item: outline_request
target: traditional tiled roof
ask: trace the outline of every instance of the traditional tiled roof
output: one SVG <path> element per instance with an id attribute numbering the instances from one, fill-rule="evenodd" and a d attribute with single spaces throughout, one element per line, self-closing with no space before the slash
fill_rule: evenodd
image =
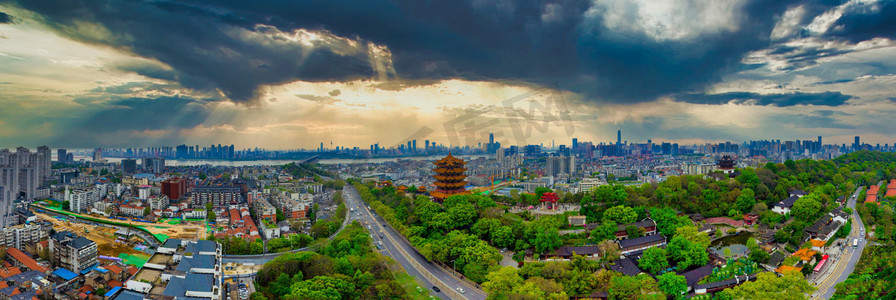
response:
<path id="1" fill-rule="evenodd" d="M 808 261 L 812 259 L 812 257 L 818 252 L 807 248 L 802 248 L 792 254 L 791 256 L 797 257 L 804 261 Z"/>
<path id="2" fill-rule="evenodd" d="M 774 271 L 781 274 L 785 274 L 786 272 L 791 271 L 799 272 L 803 269 L 799 267 L 796 267 L 783 265 L 779 267 Z"/>

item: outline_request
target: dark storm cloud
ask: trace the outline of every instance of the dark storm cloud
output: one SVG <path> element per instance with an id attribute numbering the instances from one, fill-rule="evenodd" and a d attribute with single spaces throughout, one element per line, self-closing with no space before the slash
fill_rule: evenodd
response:
<path id="1" fill-rule="evenodd" d="M 11 23 L 12 20 L 10 15 L 7 14 L 3 12 L 0 12 L 0 24 L 7 23 Z"/>
<path id="2" fill-rule="evenodd" d="M 845 104 L 852 96 L 843 94 L 839 92 L 803 93 L 799 92 L 791 93 L 761 94 L 749 92 L 727 92 L 729 93 L 711 94 L 683 94 L 675 97 L 676 101 L 698 104 L 710 104 L 714 105 L 732 103 L 748 103 L 756 105 L 784 107 L 798 105 L 839 106 Z"/>
<path id="3" fill-rule="evenodd" d="M 339 36 L 388 47 L 398 78 L 397 88 L 443 79 L 494 80 L 533 83 L 582 93 L 588 101 L 615 102 L 644 102 L 662 96 L 702 90 L 728 74 L 744 70 L 743 57 L 749 52 L 770 47 L 768 37 L 778 18 L 789 7 L 804 4 L 810 14 L 818 14 L 836 5 L 839 1 L 805 1 L 749 0 L 738 13 L 735 29 L 705 32 L 685 39 L 658 39 L 639 32 L 615 32 L 602 25 L 606 12 L 586 0 L 536 1 L 470 0 L 466 1 L 372 0 L 361 4 L 351 1 L 226 1 L 142 2 L 111 0 L 105 2 L 62 0 L 20 0 L 17 4 L 41 15 L 49 26 L 70 37 L 93 43 L 106 44 L 163 62 L 174 69 L 131 68 L 133 72 L 160 79 L 176 80 L 188 88 L 222 91 L 227 97 L 239 101 L 253 99 L 260 85 L 302 80 L 311 81 L 338 81 L 377 76 L 365 52 L 345 55 L 324 46 L 311 50 L 282 43 L 261 42 L 232 34 L 233 27 L 262 33 L 270 29 L 255 27 L 259 24 L 270 25 L 285 33 L 296 29 L 323 30 Z M 777 50 L 796 66 L 812 64 L 819 57 L 843 54 L 835 51 L 808 53 L 782 47 Z M 80 21 L 102 25 L 112 36 L 102 37 L 75 28 Z M 849 28 L 879 27 L 885 32 L 887 18 L 867 23 L 844 23 L 844 34 L 850 34 Z M 774 105 L 795 105 L 792 101 L 817 100 L 813 98 L 792 97 L 768 102 Z"/>
<path id="4" fill-rule="evenodd" d="M 276 14 L 276 19 L 292 26 L 326 28 L 339 35 L 356 36 L 390 47 L 398 75 L 412 78 L 448 78 L 517 80 L 544 85 L 553 85 L 585 94 L 587 99 L 612 102 L 632 102 L 649 101 L 660 95 L 701 88 L 719 79 L 721 75 L 736 69 L 745 53 L 768 45 L 767 38 L 776 17 L 787 7 L 779 1 L 753 1 L 745 7 L 743 25 L 737 32 L 712 34 L 691 40 L 657 41 L 643 34 L 633 33 L 620 35 L 601 26 L 600 14 L 587 21 L 584 14 L 592 6 L 589 1 L 402 1 L 397 2 L 369 1 L 362 6 L 340 1 L 315 2 L 314 6 L 293 5 L 291 1 L 268 1 L 261 4 L 232 1 L 227 5 L 237 10 Z M 544 20 L 547 4 L 557 3 L 561 9 L 551 10 L 550 22 Z"/>
<path id="5" fill-rule="evenodd" d="M 856 4 L 849 7 L 837 21 L 833 24 L 832 29 L 829 34 L 835 36 L 843 38 L 852 42 L 857 42 L 879 37 L 892 39 L 896 38 L 896 1 L 881 1 L 877 3 Z"/>
<path id="6" fill-rule="evenodd" d="M 186 87 L 201 90 L 220 90 L 231 99 L 241 101 L 253 99 L 259 86 L 265 84 L 273 84 L 300 79 L 314 81 L 342 80 L 373 75 L 365 54 L 342 56 L 323 46 L 313 50 L 280 40 L 254 40 L 243 32 L 235 32 L 233 25 L 254 32 L 254 25 L 262 20 L 249 22 L 230 12 L 215 12 L 215 10 L 161 1 L 147 2 L 123 1 L 105 1 L 29 0 L 18 2 L 20 6 L 40 14 L 48 26 L 72 38 L 86 42 L 108 45 L 160 61 L 173 67 L 173 74 L 162 69 L 143 66 L 129 66 L 131 71 L 155 78 L 176 80 Z M 108 35 L 81 26 L 82 22 L 98 24 L 108 31 Z"/>
<path id="7" fill-rule="evenodd" d="M 131 72 L 151 78 L 173 81 L 177 79 L 177 75 L 175 71 L 166 69 L 154 64 L 130 64 L 123 64 L 116 67 L 122 71 Z"/>
<path id="8" fill-rule="evenodd" d="M 827 85 L 836 84 L 847 83 L 855 81 L 855 79 L 840 79 L 836 80 L 824 81 L 813 83 L 813 85 Z"/>

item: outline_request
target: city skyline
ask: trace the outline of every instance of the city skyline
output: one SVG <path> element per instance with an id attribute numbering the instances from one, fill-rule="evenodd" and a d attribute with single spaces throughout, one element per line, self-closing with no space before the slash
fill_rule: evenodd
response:
<path id="1" fill-rule="evenodd" d="M 484 132 L 502 133 L 496 141 L 520 140 L 535 144 L 576 137 L 584 140 L 612 142 L 616 130 L 626 131 L 627 141 L 663 140 L 687 144 L 765 139 L 793 140 L 823 135 L 832 143 L 849 143 L 856 134 L 869 143 L 892 144 L 896 127 L 885 117 L 896 112 L 892 91 L 896 70 L 892 20 L 896 6 L 893 2 L 849 1 L 844 3 L 732 1 L 691 4 L 646 5 L 649 1 L 544 3 L 533 2 L 497 5 L 461 1 L 443 5 L 371 3 L 364 13 L 338 3 L 309 7 L 296 3 L 275 3 L 249 7 L 235 3 L 178 2 L 114 2 L 102 7 L 87 1 L 2 1 L 0 5 L 0 75 L 4 77 L 0 94 L 0 139 L 8 145 L 44 145 L 69 148 L 124 147 L 189 144 L 226 144 L 274 149 L 315 148 L 320 142 L 337 145 L 399 145 L 414 137 L 448 145 L 469 144 L 466 140 L 483 140 Z M 472 129 L 451 121 L 476 121 Z"/>

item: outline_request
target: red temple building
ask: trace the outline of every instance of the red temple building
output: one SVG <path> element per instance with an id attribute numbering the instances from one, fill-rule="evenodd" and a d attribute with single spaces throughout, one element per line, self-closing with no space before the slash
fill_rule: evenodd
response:
<path id="1" fill-rule="evenodd" d="M 432 170 L 437 174 L 434 176 L 436 189 L 429 194 L 436 200 L 440 202 L 451 195 L 464 195 L 470 193 L 465 189 L 466 183 L 465 178 L 467 177 L 464 173 L 466 170 L 464 161 L 453 156 L 449 153 L 446 157 L 435 162 L 436 167 Z"/>
<path id="2" fill-rule="evenodd" d="M 541 199 L 540 198 L 541 203 L 547 206 L 549 205 L 551 207 L 548 209 L 556 209 L 556 203 L 558 202 L 559 198 L 557 194 L 552 192 L 545 192 L 547 193 L 543 193 Z"/>

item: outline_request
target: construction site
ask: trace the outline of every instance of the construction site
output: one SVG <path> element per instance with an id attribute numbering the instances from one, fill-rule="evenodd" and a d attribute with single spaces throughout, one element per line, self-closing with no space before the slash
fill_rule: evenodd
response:
<path id="1" fill-rule="evenodd" d="M 98 250 L 98 254 L 117 257 L 121 253 L 135 255 L 146 254 L 133 248 L 144 241 L 136 235 L 132 236 L 130 240 L 125 240 L 115 235 L 116 229 L 77 222 L 73 222 L 67 218 L 61 217 L 57 218 L 43 213 L 35 213 L 39 218 L 45 220 L 52 222 L 56 231 L 69 231 L 85 237 L 97 243 Z"/>
<path id="2" fill-rule="evenodd" d="M 146 247 L 146 243 L 139 235 L 135 234 L 136 229 L 119 229 L 109 226 L 97 225 L 69 216 L 56 216 L 41 212 L 34 212 L 40 219 L 47 220 L 53 224 L 56 231 L 70 231 L 96 242 L 99 255 L 121 258 L 125 263 L 141 267 L 151 255 L 153 250 Z M 134 225 L 146 230 L 153 234 L 158 239 L 163 241 L 169 238 L 173 238 L 197 240 L 204 237 L 207 229 L 204 220 L 181 221 L 177 219 L 167 220 L 163 223 L 146 223 L 132 224 L 138 222 L 114 220 L 109 220 Z"/>

